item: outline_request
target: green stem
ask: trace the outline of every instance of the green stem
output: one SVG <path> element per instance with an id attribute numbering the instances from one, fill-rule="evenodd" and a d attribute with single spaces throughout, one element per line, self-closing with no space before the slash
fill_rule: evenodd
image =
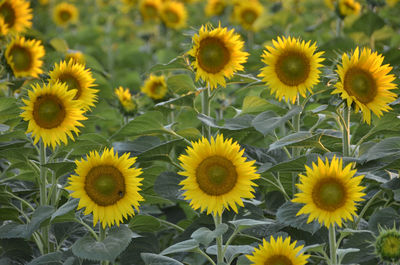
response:
<path id="1" fill-rule="evenodd" d="M 104 229 L 101 222 L 99 225 L 99 241 L 103 241 L 106 237 L 106 232 L 105 227 Z M 100 265 L 108 265 L 109 263 L 109 261 L 104 260 L 100 262 Z"/>
<path id="2" fill-rule="evenodd" d="M 300 124 L 301 118 L 301 111 L 300 113 L 295 115 L 293 118 L 292 122 L 294 127 L 295 133 L 300 132 L 301 128 L 301 122 Z M 292 175 L 292 193 L 295 194 L 297 190 L 296 187 L 297 179 L 297 175 L 298 174 L 294 173 Z M 299 157 L 301 152 L 301 148 L 297 147 L 293 147 L 292 152 L 292 158 L 296 158 Z M 298 106 L 300 106 L 300 96 L 299 94 L 297 95 L 296 104 Z"/>
<path id="3" fill-rule="evenodd" d="M 41 139 L 40 144 L 39 151 L 40 173 L 39 187 L 40 195 L 40 205 L 43 206 L 47 204 L 47 198 L 46 183 L 47 185 L 46 169 L 44 165 L 46 164 L 46 148 L 43 141 Z M 49 226 L 44 226 L 41 230 L 43 242 L 43 253 L 45 254 L 49 253 Z"/>
<path id="4" fill-rule="evenodd" d="M 79 219 L 75 218 L 74 221 L 84 226 L 92 235 L 97 241 L 100 241 L 100 239 L 96 232 L 87 224 L 83 221 Z"/>
<path id="5" fill-rule="evenodd" d="M 336 252 L 337 248 L 336 243 L 336 235 L 335 226 L 334 224 L 329 227 L 329 237 L 330 253 L 330 257 L 331 265 L 339 265 L 337 262 L 337 256 Z"/>
<path id="6" fill-rule="evenodd" d="M 343 111 L 343 124 L 342 128 L 343 128 L 342 134 L 343 152 L 343 156 L 346 157 L 350 156 L 350 115 L 351 113 L 349 108 L 345 103 Z"/>
<path id="7" fill-rule="evenodd" d="M 202 109 L 202 113 L 207 116 L 210 116 L 210 87 L 208 84 L 208 88 L 204 89 L 201 93 L 202 97 L 201 96 Z M 211 127 L 204 124 L 202 128 L 203 134 L 207 139 L 210 139 L 211 135 Z"/>
<path id="8" fill-rule="evenodd" d="M 224 236 L 220 235 L 216 238 L 217 250 L 217 264 L 219 264 L 224 262 L 223 249 L 222 250 L 223 244 L 223 237 Z M 212 217 L 214 217 L 215 228 L 217 229 L 217 228 L 221 223 L 222 225 L 222 215 L 218 215 L 218 214 Z"/>
<path id="9" fill-rule="evenodd" d="M 239 232 L 238 228 L 237 230 L 236 228 L 234 231 L 227 241 L 223 249 L 222 256 L 225 256 L 225 254 L 227 250 L 228 247 L 235 237 Z"/>
<path id="10" fill-rule="evenodd" d="M 341 34 L 342 30 L 342 19 L 339 17 L 338 16 L 336 23 L 336 37 L 340 37 L 342 33 Z"/>

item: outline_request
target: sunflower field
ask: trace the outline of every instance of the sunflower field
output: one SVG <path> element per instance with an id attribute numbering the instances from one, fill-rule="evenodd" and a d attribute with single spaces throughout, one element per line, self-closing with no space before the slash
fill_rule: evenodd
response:
<path id="1" fill-rule="evenodd" d="M 400 68 L 400 0 L 0 0 L 0 265 L 306 265 L 396 265 L 400 264 Z"/>

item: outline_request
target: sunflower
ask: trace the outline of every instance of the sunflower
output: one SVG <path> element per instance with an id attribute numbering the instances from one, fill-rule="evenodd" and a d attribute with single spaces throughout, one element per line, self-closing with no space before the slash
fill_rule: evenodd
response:
<path id="1" fill-rule="evenodd" d="M 142 174 L 141 168 L 136 168 L 132 166 L 136 161 L 136 157 L 130 158 L 130 153 L 126 153 L 119 157 L 115 154 L 113 148 L 109 149 L 105 148 L 101 156 L 97 151 L 93 151 L 87 156 L 86 160 L 75 161 L 77 166 L 75 170 L 75 175 L 71 175 L 66 189 L 72 191 L 71 197 L 80 199 L 78 209 L 85 207 L 84 214 L 87 215 L 93 212 L 93 225 L 95 226 L 99 220 L 103 228 L 116 224 L 117 226 L 130 216 L 135 215 L 134 208 L 138 211 L 139 203 L 145 199 L 139 194 L 142 178 L 137 177 Z"/>
<path id="2" fill-rule="evenodd" d="M 68 50 L 67 54 L 65 56 L 65 61 L 67 62 L 71 60 L 74 62 L 72 63 L 78 64 L 85 65 L 86 63 L 85 57 L 83 53 L 79 51 L 72 50 Z"/>
<path id="3" fill-rule="evenodd" d="M 315 52 L 317 48 L 316 43 L 311 45 L 311 42 L 299 41 L 301 40 L 293 38 L 278 37 L 278 41 L 273 40 L 274 47 L 270 46 L 265 46 L 266 50 L 262 56 L 262 60 L 267 66 L 261 69 L 260 77 L 263 77 L 263 81 L 267 83 L 271 90 L 271 94 L 275 93 L 280 102 L 285 96 L 285 100 L 294 103 L 298 95 L 299 94 L 305 98 L 307 90 L 312 93 L 312 87 L 319 82 L 319 76 L 320 72 L 318 68 L 322 66 L 321 62 L 324 60 L 321 56 L 324 52 Z"/>
<path id="4" fill-rule="evenodd" d="M 147 21 L 150 20 L 158 20 L 159 16 L 159 11 L 161 7 L 162 3 L 162 1 L 160 0 L 141 0 L 139 4 L 139 10 L 143 18 L 143 20 Z"/>
<path id="5" fill-rule="evenodd" d="M 307 224 L 317 218 L 320 224 L 324 223 L 326 227 L 336 224 L 340 227 L 342 226 L 342 220 L 352 220 L 355 214 L 357 202 L 364 200 L 362 198 L 365 194 L 361 192 L 364 188 L 360 184 L 364 176 L 353 177 L 357 170 L 352 170 L 352 163 L 349 163 L 343 170 L 343 164 L 342 159 L 334 157 L 329 165 L 327 157 L 325 163 L 318 157 L 318 167 L 314 162 L 312 169 L 306 166 L 306 175 L 299 175 L 301 184 L 295 184 L 301 192 L 296 194 L 293 202 L 305 204 L 296 215 L 309 214 Z"/>
<path id="6" fill-rule="evenodd" d="M 227 5 L 226 0 L 208 0 L 207 4 L 205 8 L 205 12 L 207 16 L 211 16 L 220 15 L 225 9 Z"/>
<path id="7" fill-rule="evenodd" d="M 117 95 L 122 112 L 126 115 L 131 115 L 136 111 L 137 107 L 137 105 L 132 98 L 132 96 L 128 88 L 124 89 L 121 85 L 118 89 L 115 89 L 115 94 Z"/>
<path id="8" fill-rule="evenodd" d="M 380 257 L 381 260 L 391 264 L 399 264 L 400 260 L 400 232 L 395 227 L 388 230 L 380 228 L 379 235 L 376 239 L 374 244 L 375 248 L 375 254 Z"/>
<path id="9" fill-rule="evenodd" d="M 303 249 L 303 245 L 296 247 L 297 240 L 291 243 L 290 235 L 284 240 L 279 236 L 276 241 L 271 235 L 269 243 L 263 238 L 263 244 L 250 255 L 245 255 L 249 260 L 253 262 L 252 265 L 303 265 L 307 264 L 307 260 L 310 256 L 303 253 L 300 251 Z"/>
<path id="10" fill-rule="evenodd" d="M 166 26 L 171 28 L 178 29 L 185 27 L 187 19 L 187 12 L 185 7 L 183 3 L 175 1 L 168 1 L 163 3 L 160 9 L 160 16 Z"/>
<path id="11" fill-rule="evenodd" d="M 77 8 L 72 4 L 64 2 L 57 4 L 56 6 L 53 13 L 53 19 L 55 23 L 59 26 L 65 27 L 70 24 L 77 22 L 79 16 L 79 12 Z"/>
<path id="12" fill-rule="evenodd" d="M 238 22 L 243 28 L 247 30 L 256 31 L 258 30 L 260 25 L 257 24 L 258 19 L 261 17 L 263 12 L 264 12 L 264 8 L 262 4 L 258 2 L 258 0 L 251 0 L 247 1 L 243 1 L 238 4 L 234 6 L 234 15 L 233 13 L 234 20 Z"/>
<path id="13" fill-rule="evenodd" d="M 69 90 L 74 90 L 76 93 L 74 99 L 80 100 L 82 107 L 85 111 L 90 110 L 94 105 L 97 100 L 97 94 L 98 90 L 91 88 L 95 86 L 94 81 L 95 81 L 90 70 L 85 68 L 85 66 L 81 64 L 77 64 L 70 60 L 68 62 L 64 61 L 60 62 L 60 64 L 55 64 L 55 68 L 49 72 L 50 79 L 50 83 L 63 82 L 67 84 Z"/>
<path id="14" fill-rule="evenodd" d="M 4 20 L 5 24 L 8 26 L 9 30 L 13 33 L 19 33 L 24 31 L 32 26 L 32 21 L 31 21 L 33 17 L 29 2 L 24 0 L 0 0 L 0 15 Z"/>
<path id="15" fill-rule="evenodd" d="M 141 92 L 145 94 L 151 98 L 156 100 L 164 98 L 168 91 L 166 82 L 164 76 L 156 76 L 151 74 L 150 76 L 145 82 L 142 88 L 141 87 Z"/>
<path id="16" fill-rule="evenodd" d="M 68 144 L 67 136 L 74 140 L 73 132 L 78 135 L 79 131 L 78 126 L 84 126 L 79 122 L 82 120 L 86 120 L 87 118 L 83 116 L 83 112 L 80 107 L 79 101 L 73 100 L 75 93 L 68 90 L 66 85 L 61 83 L 31 86 L 33 90 L 28 91 L 29 100 L 22 99 L 26 106 L 22 107 L 24 111 L 21 115 L 25 121 L 29 121 L 27 133 L 32 132 L 35 144 L 41 139 L 46 147 L 51 145 L 54 149 L 61 142 Z"/>
<path id="17" fill-rule="evenodd" d="M 360 110 L 363 112 L 363 120 L 369 124 L 371 120 L 371 111 L 379 117 L 383 115 L 382 111 L 387 111 L 391 109 L 387 104 L 392 102 L 397 98 L 396 94 L 389 91 L 397 87 L 393 82 L 396 77 L 392 74 L 388 74 L 392 68 L 388 64 L 382 65 L 384 57 L 376 52 L 372 53 L 371 49 L 363 48 L 360 53 L 358 46 L 350 57 L 346 54 L 342 54 L 342 65 L 338 67 L 337 73 L 338 73 L 340 80 L 336 85 L 336 89 L 331 94 L 341 93 L 342 99 L 346 100 L 349 107 L 354 101 L 356 113 Z"/>
<path id="18" fill-rule="evenodd" d="M 351 15 L 360 13 L 361 7 L 360 3 L 354 0 L 337 0 L 339 1 L 338 4 L 340 14 L 343 16 Z"/>
<path id="19" fill-rule="evenodd" d="M 243 64 L 247 61 L 248 53 L 243 51 L 244 42 L 240 40 L 240 36 L 234 33 L 234 29 L 228 31 L 228 29 L 219 27 L 211 30 L 206 26 L 202 26 L 198 34 L 195 34 L 193 38 L 194 47 L 187 53 L 196 59 L 192 64 L 196 70 L 196 81 L 201 78 L 207 82 L 213 90 L 218 84 L 224 87 L 226 86 L 225 77 L 231 78 L 236 71 L 244 70 Z"/>
<path id="20" fill-rule="evenodd" d="M 391 7 L 397 6 L 395 5 L 400 1 L 398 0 L 386 0 L 387 5 Z"/>
<path id="21" fill-rule="evenodd" d="M 212 136 L 210 141 L 204 137 L 197 142 L 192 142 L 192 146 L 186 149 L 187 155 L 181 155 L 179 159 L 184 170 L 178 174 L 188 177 L 179 183 L 184 191 L 183 195 L 186 200 L 190 200 L 190 204 L 196 211 L 199 207 L 201 211 L 207 210 L 207 214 L 222 215 L 223 210 L 231 208 L 237 213 L 237 204 L 243 208 L 242 198 L 254 198 L 253 194 L 254 190 L 252 186 L 258 186 L 252 181 L 259 178 L 254 165 L 255 161 L 246 161 L 246 157 L 243 156 L 244 151 L 237 142 L 232 142 L 232 139 L 223 139 L 223 135 L 219 135 L 214 139 Z"/>
<path id="22" fill-rule="evenodd" d="M 6 49 L 5 53 L 5 57 L 8 64 L 11 68 L 13 72 L 16 77 L 36 77 L 40 74 L 44 72 L 41 68 L 43 64 L 42 58 L 45 54 L 45 50 L 40 40 L 28 40 L 21 36 L 17 36 L 9 43 Z"/>

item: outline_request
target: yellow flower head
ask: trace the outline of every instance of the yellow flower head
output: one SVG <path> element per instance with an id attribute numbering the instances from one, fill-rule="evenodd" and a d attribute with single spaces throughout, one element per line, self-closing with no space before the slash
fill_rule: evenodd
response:
<path id="1" fill-rule="evenodd" d="M 65 61 L 60 62 L 60 64 L 56 64 L 53 70 L 49 72 L 50 79 L 49 82 L 52 83 L 59 82 L 66 83 L 69 90 L 74 90 L 76 94 L 75 95 L 74 99 L 81 101 L 82 107 L 85 111 L 90 110 L 94 105 L 97 100 L 97 94 L 98 90 L 92 88 L 95 86 L 94 82 L 95 80 L 92 76 L 90 69 L 85 69 L 85 66 L 81 64 L 77 64 L 73 61 L 69 59 L 68 63 Z"/>
<path id="2" fill-rule="evenodd" d="M 9 32 L 9 30 L 8 26 L 5 22 L 4 18 L 0 16 L 0 37 L 6 36 Z"/>
<path id="3" fill-rule="evenodd" d="M 190 201 L 191 207 L 196 210 L 200 208 L 201 212 L 207 209 L 207 214 L 222 215 L 223 210 L 231 208 L 237 213 L 237 205 L 243 207 L 242 198 L 254 198 L 253 192 L 254 192 L 253 186 L 258 186 L 252 181 L 259 178 L 254 165 L 255 161 L 246 161 L 246 157 L 243 156 L 244 151 L 237 142 L 232 142 L 232 139 L 224 139 L 222 135 L 219 135 L 215 138 L 211 137 L 211 141 L 203 137 L 199 142 L 192 142 L 192 147 L 188 147 L 186 150 L 187 155 L 181 155 L 179 158 L 183 171 L 178 174 L 188 177 L 179 183 L 184 191 L 183 195 L 185 199 Z"/>
<path id="4" fill-rule="evenodd" d="M 32 26 L 32 22 L 31 21 L 33 17 L 32 12 L 29 1 L 21 0 L 0 0 L 0 17 L 2 17 L 9 30 L 13 33 L 20 33 L 24 31 Z"/>
<path id="5" fill-rule="evenodd" d="M 124 89 L 121 85 L 118 89 L 115 89 L 115 93 L 118 98 L 122 112 L 127 115 L 130 115 L 137 111 L 137 105 L 132 98 L 132 96 L 128 88 Z"/>
<path id="6" fill-rule="evenodd" d="M 400 0 L 386 0 L 387 5 L 391 7 L 397 6 L 396 5 Z"/>
<path id="7" fill-rule="evenodd" d="M 336 84 L 336 88 L 331 94 L 341 94 L 342 99 L 346 100 L 349 107 L 355 102 L 355 112 L 361 110 L 363 114 L 363 120 L 369 124 L 371 120 L 371 111 L 379 117 L 383 115 L 383 111 L 392 110 L 387 104 L 392 102 L 397 98 L 396 94 L 390 91 L 396 88 L 396 84 L 393 83 L 395 76 L 389 73 L 392 68 L 388 64 L 382 65 L 384 57 L 376 52 L 372 52 L 368 47 L 361 50 L 357 47 L 350 58 L 347 54 L 342 54 L 342 65 L 338 67 L 337 71 L 340 81 Z"/>
<path id="8" fill-rule="evenodd" d="M 140 0 L 139 7 L 139 9 L 144 21 L 153 20 L 158 20 L 159 18 L 159 11 L 161 7 L 162 3 L 162 1 L 160 0 Z"/>
<path id="9" fill-rule="evenodd" d="M 87 156 L 86 160 L 75 161 L 76 165 L 75 175 L 71 175 L 66 189 L 72 191 L 71 197 L 80 199 L 78 209 L 85 207 L 84 214 L 87 215 L 93 212 L 93 225 L 95 226 L 99 220 L 103 228 L 116 224 L 117 226 L 130 216 L 135 214 L 134 209 L 139 212 L 139 202 L 145 199 L 139 194 L 142 178 L 137 177 L 142 174 L 141 168 L 136 168 L 132 166 L 136 161 L 136 157 L 129 157 L 131 153 L 126 153 L 119 157 L 115 154 L 114 150 L 105 148 L 101 156 L 97 151 L 93 151 Z"/>
<path id="10" fill-rule="evenodd" d="M 160 11 L 160 15 L 163 22 L 164 22 L 166 26 L 171 28 L 178 29 L 182 28 L 186 26 L 187 16 L 187 12 L 184 4 L 180 2 L 176 1 L 167 1 L 162 4 Z"/>
<path id="11" fill-rule="evenodd" d="M 361 4 L 358 2 L 354 0 L 338 0 L 339 11 L 342 16 L 346 16 L 355 14 L 359 14 L 361 9 Z"/>
<path id="12" fill-rule="evenodd" d="M 329 9 L 334 10 L 335 6 L 334 5 L 336 1 L 337 0 L 326 0 L 324 1 L 326 5 Z"/>
<path id="13" fill-rule="evenodd" d="M 332 225 L 336 224 L 341 228 L 343 219 L 352 221 L 353 217 L 356 213 L 356 208 L 357 202 L 365 200 L 362 198 L 365 194 L 361 191 L 365 189 L 360 184 L 364 176 L 360 176 L 354 177 L 356 170 L 352 170 L 352 163 L 348 164 L 344 169 L 342 159 L 334 157 L 330 164 L 327 158 L 325 163 L 318 157 L 318 166 L 313 162 L 313 168 L 306 166 L 306 175 L 299 175 L 301 183 L 296 185 L 301 192 L 296 194 L 293 202 L 305 204 L 296 215 L 309 214 L 308 223 L 314 220 L 318 220 L 321 225 L 323 224 L 328 228 Z"/>
<path id="14" fill-rule="evenodd" d="M 72 4 L 64 2 L 57 4 L 53 12 L 53 19 L 54 21 L 58 26 L 65 27 L 69 25 L 77 22 L 79 17 L 79 10 Z"/>
<path id="15" fill-rule="evenodd" d="M 225 77 L 230 78 L 233 76 L 236 71 L 240 71 L 244 69 L 243 64 L 247 61 L 248 53 L 243 51 L 244 42 L 240 40 L 240 36 L 234 33 L 233 29 L 229 31 L 228 29 L 219 27 L 211 30 L 206 26 L 202 26 L 198 34 L 194 35 L 193 39 L 194 47 L 187 53 L 196 59 L 192 63 L 192 64 L 196 71 L 196 80 L 201 78 L 209 84 L 212 90 L 218 86 L 216 85 L 226 86 L 226 82 Z"/>
<path id="16" fill-rule="evenodd" d="M 248 30 L 255 31 L 259 30 L 260 26 L 257 22 L 258 20 L 262 15 L 264 11 L 264 8 L 262 4 L 257 0 L 250 0 L 246 1 L 243 1 L 238 4 L 234 6 L 234 12 L 233 16 L 235 21 L 239 23 L 244 29 Z"/>
<path id="17" fill-rule="evenodd" d="M 45 54 L 45 50 L 41 42 L 42 41 L 31 39 L 33 40 L 28 40 L 21 36 L 17 36 L 8 44 L 5 52 L 5 56 L 7 63 L 11 68 L 13 72 L 16 77 L 33 77 L 37 78 L 39 74 L 43 73 L 43 70 L 41 68 L 43 64 L 42 58 Z"/>
<path id="18" fill-rule="evenodd" d="M 72 50 L 68 50 L 67 54 L 65 56 L 65 61 L 68 62 L 71 60 L 74 62 L 72 63 L 78 64 L 85 65 L 86 63 L 85 57 L 83 53 L 79 51 Z"/>
<path id="19" fill-rule="evenodd" d="M 25 121 L 29 121 L 27 133 L 32 132 L 35 145 L 41 138 L 45 146 L 52 146 L 53 149 L 62 142 L 66 145 L 68 141 L 67 136 L 73 140 L 74 140 L 73 132 L 77 135 L 79 132 L 78 126 L 83 126 L 80 121 L 88 119 L 83 116 L 83 111 L 81 110 L 79 101 L 74 100 L 75 91 L 67 91 L 67 86 L 64 84 L 57 83 L 39 86 L 41 85 L 32 86 L 32 89 L 28 93 L 29 100 L 22 99 L 26 106 L 22 107 L 24 111 L 21 115 Z"/>
<path id="20" fill-rule="evenodd" d="M 321 58 L 323 52 L 315 52 L 317 48 L 316 43 L 301 41 L 292 37 L 287 38 L 279 36 L 277 41 L 273 40 L 273 46 L 266 46 L 262 56 L 262 60 L 267 66 L 261 69 L 260 77 L 263 77 L 263 81 L 271 88 L 271 94 L 275 93 L 280 102 L 283 98 L 287 101 L 295 102 L 299 93 L 304 98 L 308 90 L 311 94 L 313 86 L 319 83 L 319 79 L 321 62 L 325 59 Z"/>
<path id="21" fill-rule="evenodd" d="M 208 0 L 207 4 L 205 8 L 205 12 L 207 16 L 213 16 L 220 15 L 225 9 L 227 5 L 227 4 L 226 0 Z"/>
<path id="22" fill-rule="evenodd" d="M 269 243 L 263 238 L 263 244 L 250 255 L 245 255 L 251 262 L 252 260 L 252 265 L 303 265 L 307 264 L 307 260 L 310 256 L 303 253 L 300 251 L 303 249 L 303 245 L 296 247 L 297 240 L 291 243 L 291 239 L 292 238 L 288 237 L 284 240 L 279 236 L 276 241 L 271 235 Z"/>
<path id="23" fill-rule="evenodd" d="M 145 81 L 143 87 L 141 87 L 141 92 L 145 94 L 151 98 L 155 100 L 158 100 L 164 98 L 168 91 L 166 82 L 164 76 L 156 76 L 151 74 L 149 78 Z"/>

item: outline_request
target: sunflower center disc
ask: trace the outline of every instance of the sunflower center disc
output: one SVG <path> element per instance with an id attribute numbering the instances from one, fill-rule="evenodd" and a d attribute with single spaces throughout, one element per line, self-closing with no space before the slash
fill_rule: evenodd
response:
<path id="1" fill-rule="evenodd" d="M 158 95 L 160 94 L 163 86 L 162 83 L 156 82 L 151 86 L 151 88 L 150 89 L 153 94 Z"/>
<path id="2" fill-rule="evenodd" d="M 226 65 L 230 59 L 230 54 L 228 49 L 220 39 L 209 37 L 204 39 L 200 42 L 198 54 L 198 62 L 201 68 L 205 71 L 209 73 L 213 73 L 214 74 L 220 72 Z"/>
<path id="3" fill-rule="evenodd" d="M 382 237 L 381 249 L 382 255 L 387 257 L 388 258 L 392 259 L 397 258 L 397 259 L 400 258 L 400 237 L 399 235 L 389 234 L 389 235 L 383 238 Z"/>
<path id="4" fill-rule="evenodd" d="M 293 264 L 289 258 L 283 255 L 275 255 L 270 257 L 265 261 L 264 265 L 291 265 Z"/>
<path id="5" fill-rule="evenodd" d="M 337 209 L 342 206 L 345 202 L 346 194 L 345 190 L 342 184 L 337 180 L 333 178 L 328 178 L 320 181 L 320 183 L 317 183 L 313 190 L 312 195 L 313 200 L 318 207 L 325 210 L 329 211 L 333 211 Z"/>
<path id="6" fill-rule="evenodd" d="M 16 17 L 15 12 L 12 7 L 9 3 L 5 3 L 0 6 L 0 15 L 4 18 L 4 22 L 9 26 L 7 27 L 12 27 L 15 23 L 15 21 Z"/>
<path id="7" fill-rule="evenodd" d="M 348 70 L 345 76 L 344 81 L 344 88 L 350 95 L 354 96 L 361 102 L 365 104 L 371 102 L 375 97 L 377 93 L 377 90 L 375 82 L 371 74 L 364 70 L 357 68 L 353 68 Z"/>
<path id="8" fill-rule="evenodd" d="M 242 13 L 242 18 L 246 24 L 252 25 L 256 20 L 257 18 L 257 14 L 252 10 L 244 10 Z"/>
<path id="9" fill-rule="evenodd" d="M 70 12 L 65 10 L 62 10 L 59 14 L 60 19 L 65 22 L 68 22 L 71 18 L 72 17 Z"/>
<path id="10" fill-rule="evenodd" d="M 28 70 L 31 68 L 32 60 L 30 52 L 26 49 L 22 47 L 18 46 L 14 46 L 10 51 L 9 55 L 12 57 L 12 60 L 14 64 L 15 69 L 22 71 Z"/>
<path id="11" fill-rule="evenodd" d="M 175 23 L 179 22 L 179 16 L 172 10 L 168 10 L 165 12 L 166 16 L 168 22 Z"/>
<path id="12" fill-rule="evenodd" d="M 309 61 L 304 55 L 298 52 L 292 51 L 284 54 L 279 57 L 276 64 L 276 71 L 277 75 L 281 82 L 289 86 L 296 86 L 302 84 L 308 77 L 310 72 L 310 68 Z"/>
<path id="13" fill-rule="evenodd" d="M 102 166 L 93 167 L 89 172 L 86 177 L 85 184 L 85 190 L 90 198 L 97 204 L 102 206 L 106 206 L 111 205 L 115 203 L 123 197 L 125 193 L 125 181 L 123 176 L 119 170 L 113 166 L 101 165 Z"/>
<path id="14" fill-rule="evenodd" d="M 70 74 L 62 74 L 58 79 L 62 82 L 66 83 L 67 87 L 68 85 L 68 90 L 75 89 L 76 89 L 76 94 L 74 98 L 75 100 L 79 98 L 81 94 L 81 87 L 79 82 L 75 77 Z"/>
<path id="15" fill-rule="evenodd" d="M 199 165 L 196 171 L 196 179 L 199 186 L 202 191 L 210 195 L 220 195 L 225 194 L 232 190 L 236 184 L 237 180 L 237 173 L 235 167 L 230 160 L 220 156 L 211 156 L 202 161 Z"/>
<path id="16" fill-rule="evenodd" d="M 38 97 L 34 104 L 33 111 L 33 116 L 36 123 L 42 128 L 50 129 L 58 127 L 64 120 L 66 114 L 65 109 L 62 102 L 58 97 L 51 95 L 44 95 Z"/>

